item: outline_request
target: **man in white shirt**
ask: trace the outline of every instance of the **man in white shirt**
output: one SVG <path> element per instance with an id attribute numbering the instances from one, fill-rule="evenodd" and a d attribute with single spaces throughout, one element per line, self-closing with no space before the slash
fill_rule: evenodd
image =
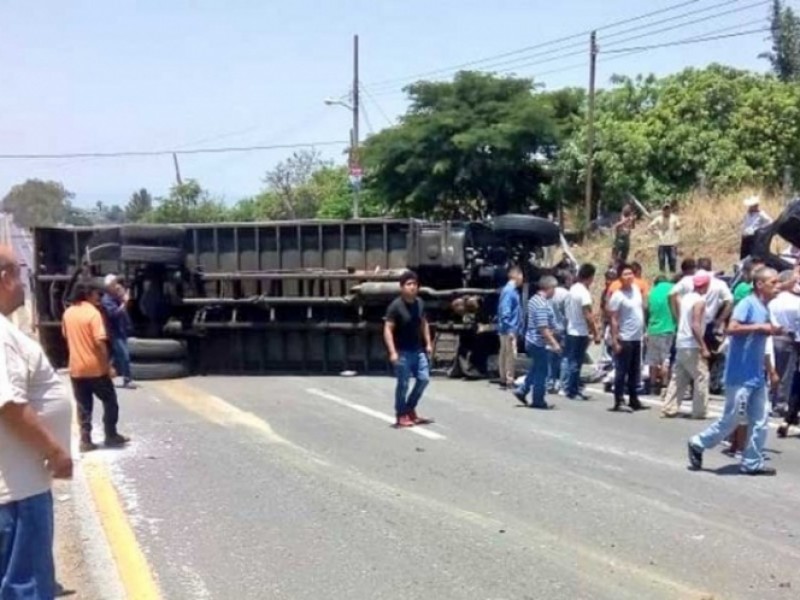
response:
<path id="1" fill-rule="evenodd" d="M 552 297 L 548 301 L 552 307 L 555 318 L 555 324 L 554 335 L 560 347 L 564 349 L 567 324 L 566 306 L 570 295 L 569 290 L 572 284 L 572 275 L 565 271 L 557 276 L 559 283 Z M 550 349 L 548 349 L 548 358 L 547 392 L 554 395 L 566 387 L 566 360 L 562 353 L 557 353 Z"/>
<path id="2" fill-rule="evenodd" d="M 768 306 L 772 324 L 781 328 L 782 334 L 773 336 L 775 356 L 775 366 L 780 380 L 774 400 L 773 409 L 777 412 L 783 412 L 787 406 L 790 398 L 793 379 L 797 370 L 798 356 L 797 344 L 800 339 L 800 297 L 793 292 L 795 284 L 795 273 L 790 270 L 780 272 L 778 282 L 780 291 L 775 298 L 770 301 Z"/>
<path id="3" fill-rule="evenodd" d="M 0 598 L 20 598 L 53 599 L 56 590 L 53 554 L 53 503 L 51 488 L 53 478 L 70 478 L 72 474 L 72 460 L 70 454 L 71 403 L 68 389 L 52 367 L 39 344 L 16 328 L 7 317 L 24 304 L 24 288 L 20 278 L 20 269 L 10 248 L 0 246 L 0 543 Z"/>
<path id="4" fill-rule="evenodd" d="M 676 354 L 673 372 L 662 406 L 662 417 L 669 418 L 677 416 L 681 402 L 685 396 L 689 385 L 693 384 L 693 404 L 692 417 L 696 419 L 705 419 L 708 401 L 708 369 L 703 367 L 710 354 L 705 341 L 705 325 L 706 303 L 705 296 L 709 290 L 711 275 L 705 271 L 698 271 L 693 277 L 693 290 L 683 295 L 680 300 L 676 341 Z"/>
<path id="5" fill-rule="evenodd" d="M 757 230 L 772 223 L 771 217 L 760 208 L 760 199 L 757 195 L 746 198 L 743 203 L 747 209 L 743 222 L 742 229 L 742 234 L 740 250 L 740 259 L 746 259 L 751 253 L 755 234 Z"/>
<path id="6" fill-rule="evenodd" d="M 589 289 L 593 285 L 596 269 L 593 264 L 583 264 L 578 271 L 578 281 L 570 287 L 568 300 L 566 304 L 566 313 L 567 325 L 565 351 L 566 369 L 566 383 L 564 391 L 567 398 L 585 400 L 589 399 L 580 390 L 580 370 L 591 339 L 598 345 L 600 341 L 600 335 L 592 308 L 592 297 Z"/>
<path id="7" fill-rule="evenodd" d="M 643 407 L 638 397 L 638 388 L 641 372 L 641 350 L 645 324 L 644 303 L 642 294 L 634 282 L 635 275 L 632 265 L 621 265 L 620 272 L 621 288 L 613 293 L 608 303 L 608 310 L 611 322 L 611 335 L 612 347 L 615 357 L 614 402 L 613 411 L 619 411 L 624 404 L 623 390 L 627 388 L 630 408 L 635 411 L 642 410 Z"/>
<path id="8" fill-rule="evenodd" d="M 680 221 L 678 217 L 672 213 L 672 209 L 671 204 L 667 203 L 662 206 L 662 214 L 655 218 L 647 228 L 648 232 L 656 232 L 659 238 L 658 247 L 658 259 L 660 272 L 665 272 L 668 265 L 671 274 L 676 272 L 677 261 L 678 231 L 680 228 Z"/>

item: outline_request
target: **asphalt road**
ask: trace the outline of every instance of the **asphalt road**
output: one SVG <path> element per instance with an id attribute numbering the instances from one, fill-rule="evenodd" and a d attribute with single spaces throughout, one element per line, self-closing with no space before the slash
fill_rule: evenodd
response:
<path id="1" fill-rule="evenodd" d="M 776 478 L 741 477 L 733 461 L 715 450 L 707 453 L 705 472 L 686 471 L 685 440 L 703 424 L 685 419 L 661 421 L 657 409 L 635 414 L 610 413 L 611 398 L 598 392 L 590 403 L 557 399 L 558 411 L 543 412 L 517 407 L 513 398 L 485 383 L 435 379 L 419 411 L 436 418 L 434 426 L 398 431 L 389 426 L 393 380 L 373 377 L 334 378 L 306 377 L 225 378 L 210 377 L 144 385 L 139 391 L 121 391 L 122 430 L 134 436 L 134 445 L 123 451 L 100 451 L 97 456 L 105 462 L 164 598 L 311 599 L 526 599 L 797 598 L 800 593 L 800 522 L 796 510 L 800 489 L 800 439 L 769 440 L 771 463 L 780 471 Z"/>

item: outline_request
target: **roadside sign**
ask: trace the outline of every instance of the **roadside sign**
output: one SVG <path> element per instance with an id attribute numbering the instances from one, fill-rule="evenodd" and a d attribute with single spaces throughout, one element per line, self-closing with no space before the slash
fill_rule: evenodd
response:
<path id="1" fill-rule="evenodd" d="M 363 169 L 359 166 L 352 166 L 350 169 L 350 177 L 353 178 L 362 178 L 363 174 Z"/>

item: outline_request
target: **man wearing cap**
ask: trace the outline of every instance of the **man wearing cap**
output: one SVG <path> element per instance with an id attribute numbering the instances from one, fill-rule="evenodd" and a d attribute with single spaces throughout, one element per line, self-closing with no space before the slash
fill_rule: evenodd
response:
<path id="1" fill-rule="evenodd" d="M 678 328 L 676 338 L 676 357 L 672 376 L 662 404 L 662 417 L 669 418 L 677 416 L 681 402 L 685 396 L 689 385 L 693 383 L 693 402 L 692 417 L 696 419 L 705 419 L 708 402 L 708 368 L 704 365 L 710 354 L 705 339 L 705 321 L 706 305 L 705 296 L 709 290 L 711 279 L 710 273 L 700 270 L 693 277 L 693 290 L 683 294 L 679 302 Z"/>
<path id="2" fill-rule="evenodd" d="M 752 245 L 754 240 L 754 236 L 757 230 L 772 223 L 772 219 L 760 207 L 760 199 L 758 195 L 751 196 L 744 200 L 744 204 L 747 209 L 743 222 L 742 231 L 742 236 L 740 250 L 740 259 L 744 259 L 750 255 L 752 251 Z"/>
<path id="3" fill-rule="evenodd" d="M 115 369 L 123 380 L 123 387 L 130 388 L 134 387 L 132 381 L 129 350 L 128 345 L 128 335 L 130 327 L 130 321 L 127 309 L 130 298 L 128 291 L 124 289 L 116 275 L 109 274 L 104 278 L 105 292 L 102 297 L 101 304 L 107 318 L 109 329 L 112 356 Z"/>
<path id="4" fill-rule="evenodd" d="M 90 281 L 78 283 L 73 298 L 73 303 L 65 312 L 62 318 L 62 333 L 66 339 L 69 353 L 68 367 L 78 411 L 81 433 L 80 450 L 85 453 L 98 447 L 92 440 L 93 397 L 97 396 L 103 404 L 104 410 L 103 418 L 106 447 L 119 447 L 124 445 L 130 440 L 117 432 L 119 409 L 116 392 L 110 376 L 108 337 L 101 309 L 101 295 L 104 290 L 103 282 Z"/>
<path id="5" fill-rule="evenodd" d="M 658 255 L 659 269 L 663 274 L 668 266 L 671 273 L 676 273 L 677 259 L 678 231 L 680 228 L 680 222 L 678 217 L 672 213 L 672 208 L 669 203 L 665 203 L 662 208 L 662 213 L 651 222 L 647 229 L 650 233 L 654 231 L 658 234 Z"/>
<path id="6" fill-rule="evenodd" d="M 433 352 L 429 326 L 422 301 L 418 296 L 419 289 L 418 276 L 412 271 L 406 271 L 400 277 L 400 296 L 389 305 L 385 318 L 384 333 L 384 341 L 388 351 L 390 363 L 394 366 L 397 381 L 395 395 L 396 428 L 402 428 L 428 424 L 433 421 L 418 416 L 416 408 L 429 381 L 430 373 L 430 358 Z M 416 380 L 410 394 L 408 390 L 411 377 Z"/>

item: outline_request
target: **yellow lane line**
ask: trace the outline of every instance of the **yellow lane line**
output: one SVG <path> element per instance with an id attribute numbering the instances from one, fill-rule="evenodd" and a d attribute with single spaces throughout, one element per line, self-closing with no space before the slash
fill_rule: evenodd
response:
<path id="1" fill-rule="evenodd" d="M 102 458 L 88 455 L 81 461 L 100 521 L 115 561 L 127 600 L 160 600 L 161 594 L 145 557 L 139 545 L 110 476 L 107 466 L 103 463 Z"/>

